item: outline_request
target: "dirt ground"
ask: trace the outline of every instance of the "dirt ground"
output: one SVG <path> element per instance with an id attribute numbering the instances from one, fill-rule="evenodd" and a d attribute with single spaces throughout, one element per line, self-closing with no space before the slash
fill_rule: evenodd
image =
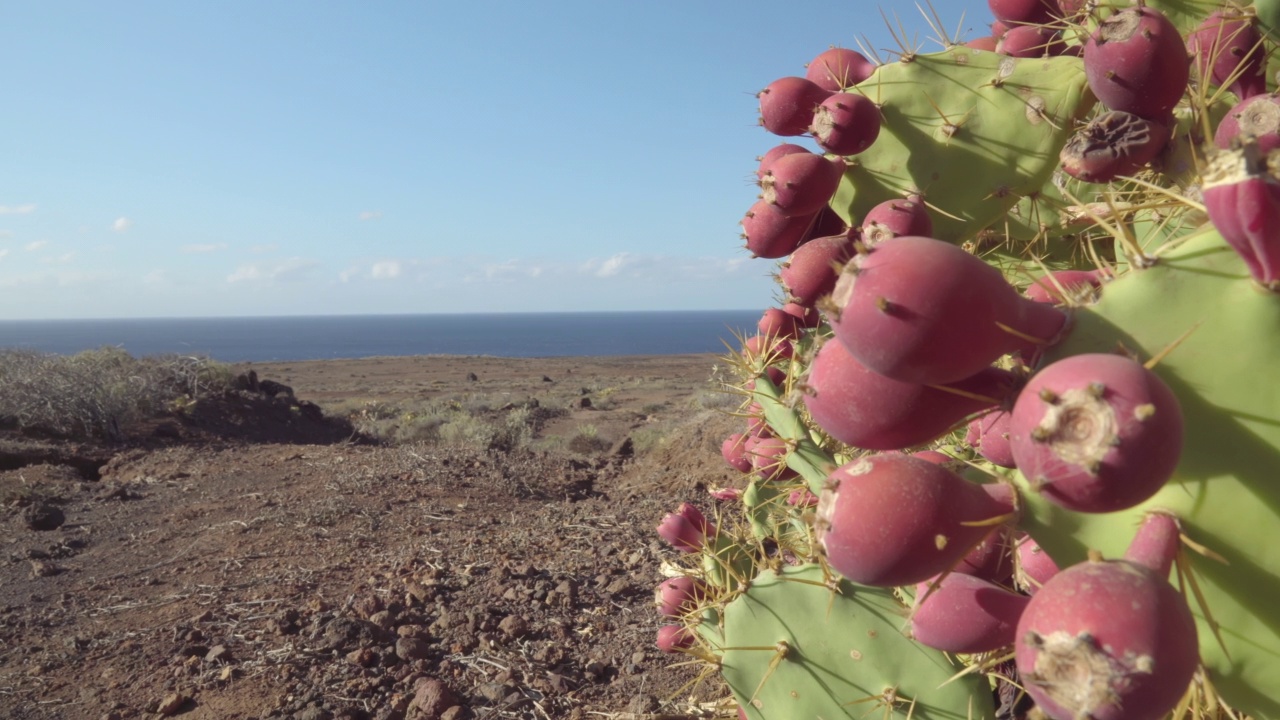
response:
<path id="1" fill-rule="evenodd" d="M 674 555 L 653 532 L 662 515 L 686 499 L 707 508 L 706 487 L 733 485 L 736 478 L 719 457 L 719 443 L 741 423 L 713 377 L 716 357 L 698 356 L 526 359 L 423 357 L 258 364 L 237 368 L 292 387 L 295 398 L 247 390 L 161 421 L 124 445 L 102 446 L 0 432 L 0 717 L 19 719 L 234 718 L 348 719 L 713 717 L 710 704 L 727 694 L 714 679 L 698 682 L 697 669 L 656 651 L 652 637 L 662 623 L 651 598 L 663 559 Z M 417 409 L 427 407 L 469 408 L 496 418 L 518 406 L 531 419 L 532 435 L 511 448 L 415 440 Z M 394 445 L 361 440 L 359 418 L 406 441 Z"/>

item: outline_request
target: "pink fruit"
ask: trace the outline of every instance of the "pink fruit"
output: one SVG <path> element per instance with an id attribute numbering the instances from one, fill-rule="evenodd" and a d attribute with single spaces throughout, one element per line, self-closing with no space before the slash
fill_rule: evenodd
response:
<path id="1" fill-rule="evenodd" d="M 787 441 L 776 437 L 761 438 L 752 445 L 748 454 L 751 459 L 753 469 L 758 477 L 764 480 L 786 480 L 796 476 L 795 472 L 786 466 L 786 458 L 790 451 L 790 446 Z"/>
<path id="2" fill-rule="evenodd" d="M 1059 55 L 1067 48 L 1060 32 L 1049 27 L 1030 25 L 1020 25 L 1010 29 L 999 40 L 996 52 L 1016 58 L 1040 58 Z"/>
<path id="3" fill-rule="evenodd" d="M 988 0 L 988 5 L 992 15 L 1005 24 L 1045 24 L 1051 22 L 1058 9 L 1057 4 L 1052 0 Z"/>
<path id="4" fill-rule="evenodd" d="M 663 581 L 655 591 L 655 601 L 662 615 L 673 618 L 678 618 L 696 609 L 706 596 L 705 588 L 701 582 L 690 576 L 679 576 Z"/>
<path id="5" fill-rule="evenodd" d="M 936 450 L 924 450 L 915 452 L 909 454 L 913 456 L 927 461 L 936 464 L 948 466 L 955 462 L 955 458 Z"/>
<path id="6" fill-rule="evenodd" d="M 990 52 L 995 52 L 998 45 L 998 38 L 993 36 L 982 36 L 968 41 L 964 43 L 965 46 L 972 49 Z"/>
<path id="7" fill-rule="evenodd" d="M 767 337 L 775 337 L 790 340 L 798 339 L 802 332 L 798 318 L 787 313 L 782 308 L 768 308 L 764 312 L 757 326 L 760 334 Z"/>
<path id="8" fill-rule="evenodd" d="M 1014 569 L 1012 541 L 1012 528 L 1006 525 L 999 528 L 964 556 L 953 572 L 977 577 L 1001 585 L 1010 586 Z"/>
<path id="9" fill-rule="evenodd" d="M 837 155 L 848 156 L 861 153 L 872 145 L 879 135 L 881 123 L 881 114 L 875 103 L 866 96 L 855 93 L 835 93 L 824 100 L 815 111 L 811 131 L 817 143 L 826 151 Z"/>
<path id="10" fill-rule="evenodd" d="M 1146 515 L 1126 550 L 1124 559 L 1148 567 L 1162 578 L 1168 578 L 1181 546 L 1181 525 L 1176 516 L 1164 511 L 1154 511 Z"/>
<path id="11" fill-rule="evenodd" d="M 1240 149 L 1216 153 L 1204 173 L 1203 198 L 1210 220 L 1226 242 L 1241 256 L 1254 280 L 1264 288 L 1274 292 L 1280 292 L 1280 210 L 1280 178 L 1276 177 L 1269 154 L 1263 155 L 1256 145 L 1245 143 Z"/>
<path id="12" fill-rule="evenodd" d="M 1123 175 L 1132 175 L 1156 158 L 1168 143 L 1173 132 L 1170 125 L 1149 120 L 1132 113 L 1112 110 L 1098 116 L 1076 132 L 1059 152 L 1063 171 L 1075 178 L 1094 183 L 1104 183 Z"/>
<path id="13" fill-rule="evenodd" d="M 741 500 L 743 492 L 741 488 L 724 487 L 726 488 L 719 488 L 709 489 L 708 493 L 713 499 L 723 502 L 736 502 Z"/>
<path id="14" fill-rule="evenodd" d="M 997 411 L 976 418 L 969 423 L 966 440 L 982 457 L 999 467 L 1011 468 L 1015 467 L 1015 461 L 1012 454 L 1009 437 L 1010 413 L 1003 411 Z"/>
<path id="15" fill-rule="evenodd" d="M 1104 272 L 1097 270 L 1090 271 L 1074 270 L 1063 270 L 1052 272 L 1032 282 L 1024 291 L 1026 297 L 1037 302 L 1059 305 L 1084 304 L 1096 296 L 1096 290 L 1101 288 Z"/>
<path id="16" fill-rule="evenodd" d="M 707 544 L 707 537 L 717 534 L 717 528 L 694 506 L 688 503 L 682 503 L 676 512 L 665 515 L 657 530 L 658 534 L 677 550 L 689 553 L 698 552 Z"/>
<path id="17" fill-rule="evenodd" d="M 1176 396 L 1156 374 L 1125 356 L 1105 354 L 1084 354 L 1067 357 L 1039 370 L 1020 393 L 1013 410 L 1009 433 L 1015 463 L 1031 486 L 1057 505 L 1081 512 L 1112 512 L 1135 506 L 1155 494 L 1175 471 L 1182 448 L 1183 416 Z"/>
<path id="18" fill-rule="evenodd" d="M 996 368 L 985 368 L 972 377 L 949 384 L 950 389 L 894 380 L 866 368 L 840 342 L 826 342 L 812 360 L 804 386 L 804 402 L 815 423 L 831 436 L 848 445 L 871 450 L 890 450 L 924 444 L 947 433 L 968 416 L 997 405 L 1014 390 L 1012 374 Z"/>
<path id="19" fill-rule="evenodd" d="M 1265 53 L 1256 24 L 1256 17 L 1233 8 L 1212 12 L 1186 39 L 1187 50 L 1194 58 L 1198 76 L 1206 82 L 1229 87 L 1241 100 L 1264 94 L 1266 90 Z"/>
<path id="20" fill-rule="evenodd" d="M 758 158 L 759 163 L 756 174 L 758 180 L 763 179 L 773 162 L 779 158 L 790 154 L 805 153 L 810 152 L 808 149 L 802 146 L 790 143 L 782 143 L 770 149 L 762 156 Z"/>
<path id="21" fill-rule="evenodd" d="M 1143 565 L 1123 560 L 1092 560 L 1064 569 L 1045 584 L 1027 605 L 1016 630 L 1016 663 L 1024 686 L 1041 711 L 1052 720 L 1159 720 L 1172 710 L 1183 697 L 1199 663 L 1196 625 L 1185 599 L 1163 578 Z"/>
<path id="22" fill-rule="evenodd" d="M 1012 504 L 992 496 L 982 486 L 968 482 L 946 468 L 915 457 L 888 453 L 862 457 L 831 472 L 824 486 L 816 512 L 815 531 L 829 565 L 852 582 L 877 586 L 896 586 L 917 583 L 950 569 L 994 529 L 989 523 L 1013 512 Z"/>
<path id="23" fill-rule="evenodd" d="M 731 435 L 723 441 L 721 448 L 723 458 L 729 466 L 743 473 L 750 472 L 752 468 L 750 457 L 746 455 L 744 444 L 747 437 L 746 433 L 736 433 Z"/>
<path id="24" fill-rule="evenodd" d="M 799 327 L 807 329 L 817 328 L 821 323 L 821 316 L 819 312 L 811 306 L 805 306 L 793 302 L 789 302 L 783 305 L 782 310 L 791 316 L 795 317 Z"/>
<path id="25" fill-rule="evenodd" d="M 1088 84 L 1100 101 L 1109 109 L 1124 111 L 1152 120 L 1160 120 L 1166 117 L 1185 92 L 1189 76 L 1186 47 L 1176 26 L 1160 11 L 1147 6 L 1136 6 L 1120 10 L 1101 22 L 1084 46 L 1083 58 Z"/>
<path id="26" fill-rule="evenodd" d="M 801 507 L 816 507 L 818 503 L 818 497 L 806 488 L 795 490 L 788 494 L 787 503 L 792 506 Z"/>
<path id="27" fill-rule="evenodd" d="M 1221 149 L 1228 149 L 1232 147 L 1233 141 L 1254 142 L 1260 155 L 1265 155 L 1280 146 L 1280 96 L 1269 94 L 1252 96 L 1240 102 L 1229 111 L 1220 122 L 1215 132 L 1214 144 Z"/>
<path id="28" fill-rule="evenodd" d="M 986 580 L 969 575 L 952 573 L 939 580 L 920 583 L 916 588 L 916 604 L 910 617 L 909 630 L 911 637 L 925 646 L 951 653 L 976 653 L 989 652 L 1013 644 L 1018 621 L 1031 598 L 1017 594 Z"/>
<path id="29" fill-rule="evenodd" d="M 798 248 L 814 222 L 814 216 L 787 216 L 763 200 L 757 200 L 741 222 L 746 249 L 755 257 L 774 259 L 785 257 L 793 252 Z"/>
<path id="30" fill-rule="evenodd" d="M 824 207 L 835 192 L 844 173 L 845 165 L 841 159 L 831 159 L 812 153 L 795 153 L 778 158 L 771 165 L 769 171 L 760 183 L 762 190 L 761 199 L 786 216 L 812 216 Z"/>
<path id="31" fill-rule="evenodd" d="M 850 228 L 838 214 L 827 205 L 819 210 L 808 232 L 802 240 L 802 244 L 816 238 L 841 235 L 848 236 L 850 232 Z"/>
<path id="32" fill-rule="evenodd" d="M 1016 573 L 1018 586 L 1030 595 L 1034 595 L 1050 579 L 1059 572 L 1059 567 L 1049 554 L 1041 548 L 1032 537 L 1024 533 L 1015 542 L 1015 550 L 1018 568 Z"/>
<path id="33" fill-rule="evenodd" d="M 839 92 L 865 80 L 873 74 L 877 66 L 860 53 L 850 49 L 833 47 L 823 52 L 807 65 L 806 78 L 825 90 L 832 92 Z"/>
<path id="34" fill-rule="evenodd" d="M 797 77 L 783 77 L 771 83 L 757 95 L 760 107 L 760 124 L 770 132 L 782 136 L 797 136 L 805 134 L 812 123 L 814 110 L 830 93 L 808 79 Z"/>
<path id="35" fill-rule="evenodd" d="M 692 647 L 696 641 L 692 632 L 686 627 L 682 625 L 669 624 L 660 627 L 657 632 L 656 645 L 663 653 L 676 653 Z"/>
<path id="36" fill-rule="evenodd" d="M 825 309 L 837 338 L 867 368 L 896 380 L 926 384 L 946 384 L 975 375 L 1003 355 L 1025 347 L 1033 338 L 1050 345 L 1065 327 L 1066 317 L 1061 310 L 1022 298 L 995 267 L 949 243 L 925 237 L 906 236 L 889 239 L 856 256 L 844 269 Z"/>
<path id="37" fill-rule="evenodd" d="M 918 195 L 913 195 L 907 198 L 889 200 L 872 207 L 864 216 L 861 225 L 861 236 L 865 245 L 872 246 L 893 237 L 904 236 L 930 236 L 933 231 L 932 221 L 925 205 Z"/>
<path id="38" fill-rule="evenodd" d="M 853 241 L 844 235 L 813 239 L 799 247 L 781 267 L 779 274 L 791 303 L 812 308 L 819 299 L 830 294 L 835 287 L 840 269 L 853 255 Z"/>

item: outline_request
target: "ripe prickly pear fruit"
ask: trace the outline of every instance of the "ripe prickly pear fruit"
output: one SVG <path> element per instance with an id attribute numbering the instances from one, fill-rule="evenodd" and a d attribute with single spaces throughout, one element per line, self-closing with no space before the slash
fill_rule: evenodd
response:
<path id="1" fill-rule="evenodd" d="M 664 581 L 655 589 L 655 602 L 663 616 L 674 618 L 679 618 L 696 609 L 706 596 L 706 590 L 701 582 L 691 576 L 678 576 Z"/>
<path id="2" fill-rule="evenodd" d="M 674 513 L 668 513 L 663 519 L 657 529 L 658 534 L 678 551 L 690 553 L 699 552 L 707 543 L 708 537 L 713 536 L 719 531 L 695 506 L 683 502 Z"/>
<path id="3" fill-rule="evenodd" d="M 825 206 L 837 189 L 845 168 L 844 162 L 839 159 L 831 159 L 812 153 L 795 153 L 778 158 L 770 166 L 769 171 L 761 181 L 761 199 L 786 216 L 812 216 Z"/>
<path id="4" fill-rule="evenodd" d="M 1152 120 L 1163 120 L 1184 95 L 1189 78 L 1189 66 L 1184 41 L 1176 26 L 1159 10 L 1144 5 L 1121 9 L 1101 22 L 1083 47 L 1083 59 L 1087 81 L 1097 98 L 1109 109 L 1124 111 Z"/>
<path id="5" fill-rule="evenodd" d="M 1057 3 L 1052 0 L 988 0 L 988 6 L 993 16 L 1006 25 L 1039 24 L 1046 24 L 1051 22 L 1059 9 Z"/>
<path id="6" fill-rule="evenodd" d="M 1148 567 L 1161 577 L 1168 578 L 1181 545 L 1181 525 L 1176 516 L 1166 511 L 1154 511 L 1146 515 L 1126 550 L 1124 559 Z"/>
<path id="7" fill-rule="evenodd" d="M 793 302 L 789 302 L 783 305 L 782 311 L 795 318 L 798 328 L 810 329 L 818 327 L 821 323 L 821 316 L 819 312 L 811 306 L 805 306 Z"/>
<path id="8" fill-rule="evenodd" d="M 1221 86 L 1225 85 L 1242 100 L 1266 93 L 1265 54 L 1255 16 L 1230 7 L 1212 13 L 1186 37 L 1187 52 L 1193 56 L 1198 75 L 1203 81 Z"/>
<path id="9" fill-rule="evenodd" d="M 840 92 L 869 78 L 875 71 L 877 66 L 859 52 L 844 48 L 833 47 L 818 55 L 807 65 L 806 78 L 825 90 L 832 92 Z"/>
<path id="10" fill-rule="evenodd" d="M 812 122 L 815 109 L 831 93 L 807 79 L 798 77 L 783 77 L 771 83 L 758 93 L 760 112 L 760 123 L 768 131 L 780 136 L 798 136 L 806 134 Z"/>
<path id="11" fill-rule="evenodd" d="M 1059 31 L 1045 26 L 1027 25 L 1018 25 L 1008 30 L 998 41 L 996 52 L 1016 58 L 1040 58 L 1061 55 L 1067 48 Z"/>
<path id="12" fill-rule="evenodd" d="M 768 337 L 773 337 L 790 340 L 798 339 L 802 333 L 798 318 L 787 313 L 782 308 L 767 308 L 757 324 L 759 334 Z"/>
<path id="13" fill-rule="evenodd" d="M 793 143 L 783 143 L 773 147 L 758 158 L 759 164 L 756 173 L 757 180 L 763 180 L 773 162 L 779 158 L 791 154 L 804 153 L 811 152 L 807 148 Z"/>
<path id="14" fill-rule="evenodd" d="M 873 207 L 864 215 L 861 225 L 861 237 L 865 245 L 873 246 L 892 237 L 907 236 L 931 236 L 933 231 L 932 220 L 924 203 L 918 195 L 913 195 L 907 198 L 888 200 Z"/>
<path id="15" fill-rule="evenodd" d="M 1113 110 L 1100 115 L 1076 132 L 1063 147 L 1060 156 L 1063 171 L 1075 178 L 1091 183 L 1104 183 L 1123 175 L 1131 175 L 1156 158 L 1168 143 L 1172 135 L 1171 125 L 1146 119 L 1132 113 Z"/>
<path id="16" fill-rule="evenodd" d="M 996 36 L 981 36 L 965 42 L 963 46 L 973 49 L 991 52 L 995 52 L 998 46 L 999 40 Z"/>
<path id="17" fill-rule="evenodd" d="M 786 466 L 786 456 L 791 450 L 786 440 L 776 437 L 766 437 L 752 443 L 748 454 L 751 460 L 753 470 L 762 480 L 785 480 L 795 477 L 796 473 Z"/>
<path id="18" fill-rule="evenodd" d="M 1204 173 L 1203 198 L 1210 220 L 1226 242 L 1242 257 L 1252 277 L 1263 287 L 1274 292 L 1280 292 L 1280 151 L 1274 151 L 1263 156 L 1255 145 L 1245 144 L 1241 149 L 1217 152 Z"/>
<path id="19" fill-rule="evenodd" d="M 835 93 L 824 100 L 815 110 L 811 131 L 817 144 L 828 152 L 843 156 L 855 155 L 864 151 L 872 145 L 879 135 L 882 119 L 879 109 L 873 101 L 864 95 L 853 93 Z"/>
<path id="20" fill-rule="evenodd" d="M 774 259 L 785 257 L 793 252 L 801 243 L 814 221 L 814 216 L 789 216 L 782 213 L 777 208 L 763 200 L 756 200 L 741 222 L 746 249 L 755 257 Z"/>
<path id="21" fill-rule="evenodd" d="M 970 421 L 966 436 L 966 442 L 970 445 L 984 458 L 999 467 L 1011 468 L 1015 467 L 1009 439 L 1009 427 L 1012 415 L 1004 410 L 987 414 Z"/>
<path id="22" fill-rule="evenodd" d="M 1052 272 L 1032 282 L 1024 291 L 1026 297 L 1037 302 L 1059 305 L 1079 304 L 1090 301 L 1096 290 L 1101 289 L 1104 273 L 1099 270 L 1062 270 Z"/>
<path id="23" fill-rule="evenodd" d="M 1214 144 L 1221 149 L 1230 149 L 1236 141 L 1242 144 L 1252 143 L 1256 145 L 1259 153 L 1264 155 L 1275 149 L 1280 147 L 1280 96 L 1270 94 L 1253 96 L 1238 103 L 1223 117 L 1215 131 Z"/>
<path id="24" fill-rule="evenodd" d="M 840 235 L 814 239 L 800 246 L 780 268 L 779 275 L 790 302 L 800 306 L 812 308 L 818 300 L 830 294 L 835 286 L 842 266 L 853 256 L 853 242 L 848 236 Z"/>
<path id="25" fill-rule="evenodd" d="M 971 575 L 952 573 L 940 579 L 918 584 L 916 588 L 916 603 L 910 617 L 908 630 L 912 638 L 926 646 L 952 653 L 976 653 L 989 652 L 1013 644 L 1018 621 L 1031 598 L 1010 591 L 991 582 Z"/>
<path id="26" fill-rule="evenodd" d="M 1004 586 L 1011 586 L 1014 564 L 1013 560 L 1012 527 L 1005 525 L 993 532 L 972 550 L 964 556 L 959 564 L 954 568 L 954 572 L 977 577 Z"/>
<path id="27" fill-rule="evenodd" d="M 1135 506 L 1155 494 L 1173 474 L 1182 451 L 1183 417 L 1177 397 L 1157 375 L 1137 361 L 1115 354 L 1082 354 L 1064 358 L 1045 367 L 1032 377 L 1015 402 L 1009 431 L 1014 460 L 1031 486 L 1057 505 L 1081 512 L 1112 512 Z"/>
<path id="28" fill-rule="evenodd" d="M 740 472 L 746 473 L 752 470 L 751 458 L 745 453 L 745 442 L 748 437 L 746 433 L 734 433 L 724 440 L 721 447 L 722 455 L 727 464 Z"/>
<path id="29" fill-rule="evenodd" d="M 996 528 L 1002 517 L 1012 514 L 1013 504 L 939 465 L 907 455 L 885 453 L 862 457 L 831 472 L 825 483 L 816 512 L 815 531 L 829 565 L 854 583 L 883 587 L 914 584 L 949 570 Z"/>
<path id="30" fill-rule="evenodd" d="M 976 374 L 1000 357 L 1035 342 L 1051 344 L 1065 328 L 1066 316 L 1061 310 L 1023 298 L 1005 279 L 999 270 L 953 244 L 925 237 L 905 236 L 887 240 L 856 256 L 844 269 L 825 308 L 837 339 L 866 367 L 895 380 L 925 384 L 948 384 Z"/>
<path id="31" fill-rule="evenodd" d="M 1018 586 L 1029 595 L 1033 595 L 1047 582 L 1059 572 L 1060 568 L 1048 553 L 1029 535 L 1023 533 L 1015 542 L 1015 552 L 1017 559 L 1017 568 L 1015 578 Z"/>
<path id="32" fill-rule="evenodd" d="M 696 641 L 692 632 L 686 626 L 675 624 L 668 624 L 660 627 L 657 632 L 656 644 L 660 651 L 667 653 L 676 653 L 692 647 Z"/>
<path id="33" fill-rule="evenodd" d="M 940 387 L 897 381 L 874 372 L 859 362 L 842 343 L 829 341 L 822 346 L 812 361 L 804 385 L 804 402 L 815 423 L 831 436 L 848 445 L 871 450 L 889 450 L 920 445 L 944 435 L 970 415 L 997 405 L 1014 391 L 1014 377 L 1006 371 L 987 367 L 974 376 Z"/>
<path id="34" fill-rule="evenodd" d="M 1090 560 L 1060 571 L 1033 596 L 1022 615 L 1016 631 L 1016 664 L 1027 692 L 1045 715 L 1053 720 L 1159 720 L 1178 704 L 1194 675 L 1199 659 L 1196 626 L 1186 601 L 1164 578 L 1146 566 L 1125 560 Z"/>

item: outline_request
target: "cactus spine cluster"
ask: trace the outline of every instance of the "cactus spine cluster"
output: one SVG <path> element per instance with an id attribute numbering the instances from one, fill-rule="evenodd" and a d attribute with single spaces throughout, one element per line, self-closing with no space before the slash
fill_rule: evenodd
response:
<path id="1" fill-rule="evenodd" d="M 658 634 L 661 648 L 703 660 L 724 677 L 742 718 L 1021 717 L 1031 709 L 1053 720 L 1131 720 L 1175 716 L 1280 718 L 1280 392 L 1280 102 L 1275 93 L 1280 3 L 1270 0 L 1147 0 L 1131 4 L 1073 0 L 991 0 L 993 35 L 875 62 L 849 49 L 819 53 L 806 74 L 772 82 L 761 94 L 762 126 L 792 141 L 764 153 L 757 171 L 762 194 L 743 222 L 748 252 L 779 262 L 780 300 L 735 357 L 747 426 L 724 443 L 725 461 L 742 473 L 742 486 L 713 492 L 714 520 L 687 503 L 658 529 L 682 559 L 658 596 L 670 623 Z"/>

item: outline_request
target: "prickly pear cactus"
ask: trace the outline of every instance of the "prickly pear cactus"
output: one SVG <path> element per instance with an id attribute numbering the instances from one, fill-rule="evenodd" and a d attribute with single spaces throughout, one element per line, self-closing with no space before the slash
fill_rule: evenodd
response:
<path id="1" fill-rule="evenodd" d="M 716 521 L 666 520 L 660 531 L 686 558 L 667 569 L 698 579 L 700 591 L 659 635 L 664 649 L 691 654 L 719 673 L 741 718 L 864 717 L 875 711 L 923 717 L 1020 717 L 1032 706 L 1051 720 L 1156 720 L 1168 716 L 1280 718 L 1280 466 L 1280 148 L 1280 101 L 1248 116 L 1236 106 L 1261 87 L 1275 90 L 1277 4 L 1175 0 L 1107 4 L 1074 0 L 989 0 L 1006 35 L 950 43 L 934 54 L 908 50 L 877 66 L 853 51 L 827 51 L 793 92 L 824 106 L 818 148 L 785 147 L 820 154 L 832 130 L 876 139 L 858 154 L 830 159 L 845 172 L 825 211 L 796 217 L 768 202 L 774 194 L 806 192 L 765 153 L 757 172 L 767 193 L 752 209 L 752 228 L 787 228 L 788 238 L 751 237 L 749 247 L 791 247 L 795 254 L 780 261 L 781 301 L 729 360 L 740 374 L 725 390 L 741 395 L 746 428 L 724 443 L 725 460 L 743 473 L 738 487 L 714 490 Z M 1094 596 L 1073 579 L 1104 569 L 1110 576 L 1142 578 L 1144 597 L 1176 598 L 1176 608 L 1142 608 L 1137 595 Z M 1108 622 L 1133 613 L 1187 618 L 1175 643 Z M 840 127 L 842 93 L 863 95 L 877 104 L 879 129 Z M 913 240 L 898 241 L 894 214 L 922 204 L 928 223 L 912 216 Z M 948 606 L 928 604 L 953 572 L 980 579 L 950 585 Z M 948 427 L 908 448 L 882 438 L 920 437 L 919 428 Z M 818 238 L 826 262 L 801 261 L 803 245 Z M 891 578 L 905 587 L 867 587 L 848 578 Z M 960 356 L 983 373 L 957 381 Z M 788 128 L 805 126 L 802 101 L 785 120 Z"/>

